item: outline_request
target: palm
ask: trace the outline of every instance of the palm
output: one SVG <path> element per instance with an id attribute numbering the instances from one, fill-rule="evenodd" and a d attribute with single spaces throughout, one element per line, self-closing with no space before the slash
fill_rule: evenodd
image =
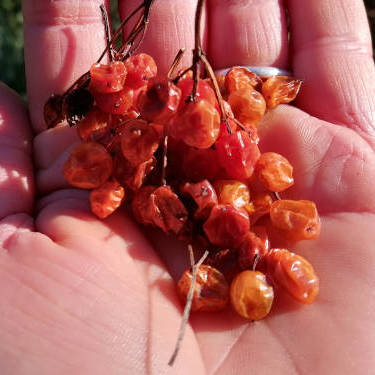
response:
<path id="1" fill-rule="evenodd" d="M 8 252 L 0 253 L 0 288 L 3 301 L 0 311 L 0 327 L 3 334 L 0 343 L 0 359 L 7 374 L 93 373 L 127 373 L 132 374 L 168 372 L 167 362 L 173 348 L 181 315 L 181 308 L 170 275 L 178 276 L 186 263 L 185 254 L 164 238 L 157 240 L 157 252 L 124 213 L 117 213 L 105 221 L 98 221 L 89 213 L 86 193 L 74 190 L 58 190 L 37 203 L 38 213 L 33 223 L 26 214 L 6 216 L 1 223 L 0 242 Z M 302 309 L 285 295 L 280 295 L 271 316 L 265 320 L 254 324 L 248 324 L 230 312 L 193 316 L 179 357 L 171 373 L 248 373 L 250 368 L 255 373 L 369 373 L 374 364 L 371 355 L 375 349 L 373 305 L 371 299 L 375 258 L 373 252 L 375 217 L 374 193 L 375 161 L 371 132 L 361 132 L 367 125 L 366 121 L 358 122 L 359 134 L 350 129 L 319 120 L 295 108 L 284 106 L 267 116 L 261 128 L 262 150 L 273 150 L 286 156 L 296 168 L 296 184 L 289 194 L 295 198 L 316 200 L 323 219 L 323 230 L 320 240 L 298 244 L 294 250 L 306 256 L 314 265 L 321 278 L 321 294 L 314 305 Z M 65 150 L 75 139 L 74 130 L 63 128 L 41 133 L 35 140 L 36 163 L 41 170 L 37 175 L 37 188 L 44 193 L 64 187 L 60 172 Z M 330 99 L 328 94 L 316 108 L 312 100 L 313 84 L 307 87 L 301 98 L 300 106 L 324 119 L 341 123 L 340 113 L 353 110 L 350 106 L 327 111 L 324 106 Z M 5 119 L 5 128 L 16 141 L 27 138 L 24 129 L 25 118 L 16 122 L 22 129 L 17 133 L 11 124 L 16 112 L 19 117 L 19 104 L 4 88 L 1 95 L 9 104 L 2 114 Z M 31 197 L 30 189 L 20 186 L 16 194 L 25 198 L 21 203 L 10 194 L 11 199 L 4 197 L 2 216 L 27 211 Z M 9 155 L 19 162 L 3 164 L 31 180 L 30 173 L 23 164 L 22 157 L 16 153 Z"/>

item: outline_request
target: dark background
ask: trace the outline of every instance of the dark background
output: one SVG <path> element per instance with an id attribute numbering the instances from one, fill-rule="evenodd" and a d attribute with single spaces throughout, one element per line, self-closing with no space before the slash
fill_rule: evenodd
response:
<path id="1" fill-rule="evenodd" d="M 0 80 L 3 81 L 22 95 L 25 96 L 25 81 L 24 72 L 23 49 L 23 35 L 22 24 L 23 22 L 21 8 L 21 0 L 0 0 Z M 375 51 L 375 0 L 365 0 L 367 11 L 372 32 L 373 46 Z"/>

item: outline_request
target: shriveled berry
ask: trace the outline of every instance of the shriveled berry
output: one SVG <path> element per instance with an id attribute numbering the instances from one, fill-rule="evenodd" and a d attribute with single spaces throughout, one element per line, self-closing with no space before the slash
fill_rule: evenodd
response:
<path id="1" fill-rule="evenodd" d="M 197 205 L 197 209 L 194 215 L 195 219 L 201 220 L 202 219 L 206 219 L 209 215 L 212 207 L 218 204 L 218 200 L 214 189 L 208 180 L 204 180 L 197 183 L 187 183 L 181 188 L 181 192 L 185 194 L 189 194 L 193 199 Z"/>
<path id="2" fill-rule="evenodd" d="M 198 102 L 201 100 L 205 100 L 218 110 L 219 108 L 215 93 L 210 84 L 204 80 L 199 80 L 197 85 L 196 102 Z M 179 80 L 178 86 L 181 90 L 181 99 L 180 104 L 179 111 L 186 105 L 189 98 L 192 92 L 193 86 L 193 79 L 189 78 Z"/>
<path id="3" fill-rule="evenodd" d="M 104 134 L 109 131 L 109 115 L 98 108 L 94 106 L 86 115 L 77 125 L 77 131 L 80 138 L 84 141 L 95 141 L 101 138 Z"/>
<path id="4" fill-rule="evenodd" d="M 270 193 L 265 191 L 252 191 L 251 198 L 251 202 L 254 208 L 252 215 L 257 217 L 258 218 L 264 215 L 269 213 L 270 211 L 271 206 L 274 200 Z"/>
<path id="5" fill-rule="evenodd" d="M 120 91 L 124 88 L 124 84 L 126 76 L 126 69 L 124 63 L 121 61 L 113 61 L 108 64 L 104 64 L 96 63 L 91 66 L 90 71 L 90 76 L 91 80 L 90 84 L 92 89 L 97 92 L 104 93 L 111 93 L 115 92 Z"/>
<path id="6" fill-rule="evenodd" d="M 243 208 L 250 203 L 250 193 L 247 185 L 239 181 L 233 180 L 218 180 L 214 182 L 214 187 L 218 197 L 219 204 L 229 204 L 237 208 Z"/>
<path id="7" fill-rule="evenodd" d="M 250 227 L 250 223 L 248 215 L 245 210 L 237 209 L 230 205 L 218 205 L 213 207 L 209 217 L 203 226 L 204 231 L 212 244 L 224 247 L 230 247 L 228 248 L 237 247 L 242 242 Z"/>
<path id="8" fill-rule="evenodd" d="M 104 183 L 104 184 L 97 188 L 92 190 L 90 194 L 90 201 L 91 211 L 97 216 L 102 219 L 106 218 L 114 212 L 121 204 L 124 198 L 125 194 L 125 190 L 118 182 L 114 181 L 108 181 Z"/>
<path id="9" fill-rule="evenodd" d="M 251 90 L 255 89 L 257 90 L 261 88 L 262 84 L 262 80 L 259 76 L 245 68 L 239 67 L 232 67 L 228 72 L 225 77 L 225 85 L 227 93 L 230 94 L 235 91 L 242 89 L 246 89 Z"/>
<path id="10" fill-rule="evenodd" d="M 132 166 L 128 160 L 124 158 L 121 152 L 114 155 L 114 169 L 113 174 L 116 179 L 123 185 L 134 191 L 138 190 L 143 184 L 148 174 L 155 168 L 156 164 L 156 159 L 153 157 L 146 161 L 136 166 L 137 167 Z"/>
<path id="11" fill-rule="evenodd" d="M 258 91 L 254 90 L 245 89 L 241 89 L 231 93 L 228 98 L 228 101 L 236 118 L 245 126 L 254 126 L 258 124 L 263 117 L 266 109 L 266 103 L 262 95 Z"/>
<path id="12" fill-rule="evenodd" d="M 229 299 L 229 286 L 223 274 L 213 267 L 206 265 L 201 265 L 197 271 L 196 283 L 194 290 L 191 311 L 203 311 L 210 312 L 223 310 L 227 306 Z M 178 282 L 177 287 L 178 292 L 182 300 L 186 303 L 187 296 L 192 282 L 193 276 L 190 268 L 185 271 Z"/>
<path id="13" fill-rule="evenodd" d="M 267 189 L 274 192 L 280 192 L 285 190 L 290 187 L 294 184 L 293 173 L 293 167 L 286 158 L 281 155 L 277 153 L 272 152 L 262 153 L 258 160 L 255 171 L 257 176 L 259 180 L 264 186 Z"/>
<path id="14" fill-rule="evenodd" d="M 254 271 L 246 270 L 237 275 L 230 285 L 230 298 L 231 304 L 235 311 L 241 316 L 246 319 L 253 320 L 259 320 L 264 318 L 270 312 L 274 297 L 273 287 L 267 283 L 265 275 L 258 271 Z"/>
<path id="15" fill-rule="evenodd" d="M 178 234 L 183 228 L 187 220 L 187 211 L 183 204 L 175 193 L 171 189 L 169 186 L 154 187 L 151 190 L 149 186 L 146 186 L 138 191 L 133 200 L 132 207 L 134 215 L 137 221 L 143 224 L 156 226 L 162 229 L 166 233 L 171 233 Z"/>
<path id="16" fill-rule="evenodd" d="M 130 120 L 125 123 L 121 129 L 121 149 L 124 156 L 130 163 L 132 166 L 136 166 L 150 159 L 159 146 L 160 140 L 160 136 L 153 126 L 149 125 L 146 121 L 134 119 L 136 120 Z"/>
<path id="17" fill-rule="evenodd" d="M 219 136 L 220 126 L 220 119 L 219 112 L 208 102 L 204 100 L 200 100 L 196 102 L 187 103 L 175 118 L 170 128 L 171 135 L 175 138 L 181 140 L 188 145 L 194 147 L 201 149 L 206 149 L 213 145 Z"/>
<path id="18" fill-rule="evenodd" d="M 238 265 L 238 256 L 237 251 L 230 249 L 223 249 L 209 255 L 204 263 L 219 270 L 225 277 L 225 278 L 230 283 L 233 279 L 241 270 Z"/>
<path id="19" fill-rule="evenodd" d="M 266 101 L 268 109 L 271 109 L 275 107 L 279 104 L 287 104 L 295 99 L 299 91 L 303 81 L 286 76 L 272 76 L 266 80 L 263 84 L 262 89 L 262 93 Z"/>
<path id="20" fill-rule="evenodd" d="M 94 103 L 94 99 L 91 93 L 85 88 L 80 87 L 70 92 L 66 97 L 63 103 L 63 112 L 66 116 L 69 126 L 74 126 L 85 117 L 85 116 L 92 107 Z"/>
<path id="21" fill-rule="evenodd" d="M 316 206 L 313 202 L 305 200 L 278 200 L 273 202 L 270 209 L 270 217 L 273 225 L 281 231 L 286 238 L 292 241 L 296 241 L 314 239 L 318 237 L 320 233 L 320 228 L 321 226 L 319 217 Z"/>
<path id="22" fill-rule="evenodd" d="M 149 78 L 150 79 L 157 76 L 157 67 L 155 62 L 153 58 L 149 55 L 144 53 L 139 54 L 130 56 L 125 62 L 125 66 L 127 71 L 127 75 L 125 83 L 125 86 L 132 89 L 138 89 L 147 86 Z"/>
<path id="23" fill-rule="evenodd" d="M 168 79 L 151 79 L 148 84 L 148 88 L 139 94 L 137 101 L 137 107 L 143 119 L 152 122 L 156 122 L 162 124 L 166 124 L 176 113 L 180 103 L 181 97 L 181 90 Z"/>
<path id="24" fill-rule="evenodd" d="M 252 176 L 255 165 L 260 156 L 260 152 L 257 145 L 250 137 L 247 132 L 240 130 L 228 135 L 228 131 L 221 134 L 215 145 L 217 150 L 218 161 L 227 173 L 227 178 L 231 179 L 246 180 Z"/>
<path id="25" fill-rule="evenodd" d="M 311 264 L 304 258 L 285 249 L 272 249 L 266 256 L 267 271 L 276 284 L 279 285 L 293 297 L 298 301 L 305 304 L 311 304 L 317 296 L 319 292 L 319 280 Z"/>
<path id="26" fill-rule="evenodd" d="M 239 264 L 242 269 L 249 269 L 253 267 L 255 261 L 260 258 L 267 254 L 269 247 L 269 243 L 267 234 L 263 226 L 263 238 L 254 232 L 254 227 L 252 227 L 252 231 L 248 232 L 238 249 L 238 260 Z"/>
<path id="27" fill-rule="evenodd" d="M 103 93 L 93 92 L 94 97 L 97 105 L 102 111 L 109 113 L 118 115 L 122 115 L 126 113 L 131 107 L 133 102 L 133 98 L 134 92 L 126 86 L 123 90 L 117 92 L 105 94 Z"/>
<path id="28" fill-rule="evenodd" d="M 64 165 L 63 173 L 66 180 L 73 186 L 85 189 L 91 189 L 99 187 L 108 180 L 112 172 L 113 166 L 111 155 L 107 151 L 104 146 L 94 142 L 87 142 L 79 145 L 73 149 L 69 158 Z"/>

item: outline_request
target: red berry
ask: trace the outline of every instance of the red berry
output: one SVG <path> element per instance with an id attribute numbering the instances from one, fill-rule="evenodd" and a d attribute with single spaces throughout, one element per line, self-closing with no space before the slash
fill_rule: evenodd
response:
<path id="1" fill-rule="evenodd" d="M 145 121 L 141 120 L 128 120 L 121 129 L 121 149 L 124 156 L 130 163 L 132 166 L 136 166 L 150 159 L 159 146 L 160 137 L 157 131 Z"/>
<path id="2" fill-rule="evenodd" d="M 231 248 L 236 247 L 242 242 L 250 227 L 250 221 L 247 213 L 243 210 L 237 209 L 230 205 L 215 205 L 212 209 L 209 217 L 203 226 L 204 231 L 211 243 L 218 246 Z"/>
<path id="3" fill-rule="evenodd" d="M 142 87 L 146 87 L 148 83 L 148 80 L 156 76 L 157 74 L 157 67 L 155 61 L 149 54 L 141 53 L 136 55 L 130 56 L 125 62 L 125 66 L 127 71 L 127 75 L 125 83 L 126 87 L 133 89 L 138 89 Z"/>
<path id="4" fill-rule="evenodd" d="M 247 132 L 240 130 L 231 134 L 227 132 L 222 133 L 216 143 L 217 153 L 219 162 L 226 172 L 228 178 L 242 180 L 246 180 L 252 176 L 255 165 L 260 156 L 260 152 L 258 146 L 251 138 Z"/>
<path id="5" fill-rule="evenodd" d="M 217 205 L 218 203 L 217 197 L 214 189 L 207 179 L 197 183 L 187 183 L 182 187 L 181 192 L 185 194 L 189 194 L 194 200 L 198 207 L 195 212 L 194 217 L 199 220 L 201 219 L 205 219 L 208 217 L 213 206 Z"/>
<path id="6" fill-rule="evenodd" d="M 91 80 L 90 85 L 93 91 L 104 93 L 111 93 L 115 92 L 120 91 L 124 88 L 124 84 L 126 76 L 126 69 L 124 63 L 120 61 L 114 61 L 107 65 L 103 64 L 97 63 L 93 65 L 90 70 L 90 76 Z"/>
<path id="7" fill-rule="evenodd" d="M 102 111 L 113 114 L 120 115 L 124 114 L 131 108 L 133 100 L 133 90 L 126 87 L 122 90 L 117 92 L 107 94 L 95 92 L 92 92 L 95 99 L 97 105 Z"/>
<path id="8" fill-rule="evenodd" d="M 220 117 L 218 112 L 210 103 L 205 100 L 201 100 L 196 102 L 187 103 L 175 119 L 170 127 L 170 132 L 172 136 L 183 141 L 187 145 L 201 149 L 205 149 L 208 148 L 214 144 L 219 135 L 220 127 Z"/>
<path id="9" fill-rule="evenodd" d="M 140 113 L 145 120 L 162 124 L 166 124 L 176 113 L 181 99 L 181 90 L 168 79 L 153 79 L 149 81 L 147 90 L 140 93 L 137 102 L 137 107 Z"/>

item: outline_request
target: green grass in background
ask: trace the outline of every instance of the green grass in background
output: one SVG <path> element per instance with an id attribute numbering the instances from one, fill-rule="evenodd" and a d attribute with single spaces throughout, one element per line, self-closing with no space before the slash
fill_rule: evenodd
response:
<path id="1" fill-rule="evenodd" d="M 0 0 L 0 79 L 25 97 L 25 82 L 24 71 L 23 48 L 23 32 L 22 27 L 23 21 L 21 7 L 21 0 Z M 372 28 L 373 42 L 374 50 L 375 48 L 375 5 L 374 0 L 365 0 L 369 18 L 370 24 Z M 111 1 L 112 14 L 114 15 L 114 26 L 118 25 L 118 17 L 115 11 L 115 5 L 116 1 Z M 34 0 L 25 0 L 28 1 L 36 1 Z"/>

